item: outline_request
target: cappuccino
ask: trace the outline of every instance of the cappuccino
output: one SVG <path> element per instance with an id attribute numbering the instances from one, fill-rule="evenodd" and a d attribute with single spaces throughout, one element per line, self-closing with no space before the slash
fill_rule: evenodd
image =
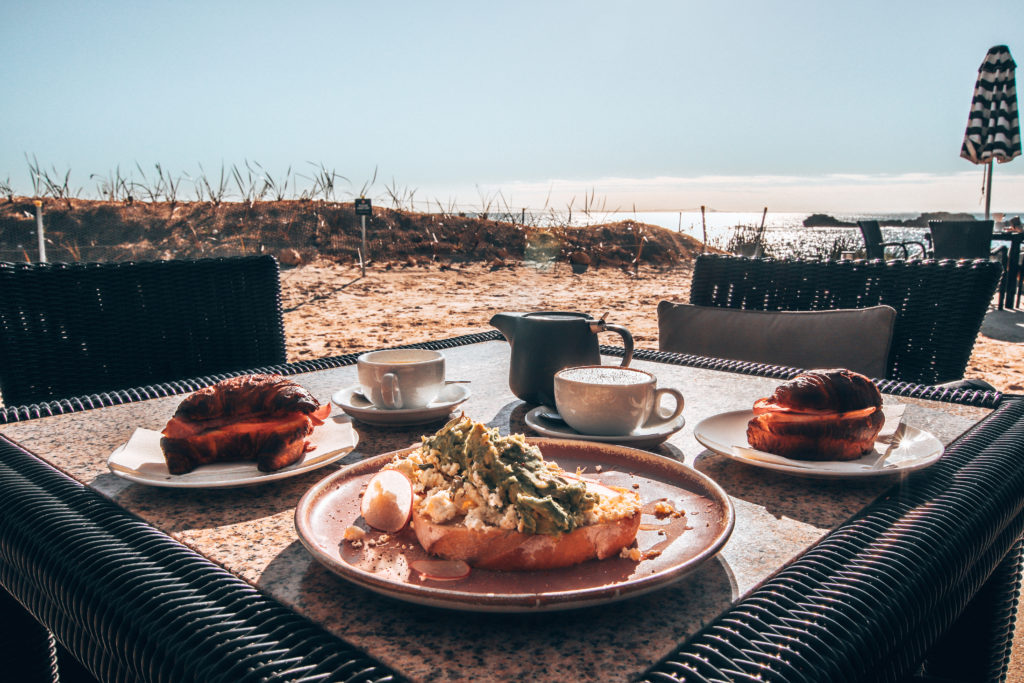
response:
<path id="1" fill-rule="evenodd" d="M 635 433 L 639 430 L 663 427 L 678 418 L 683 410 L 684 400 L 681 392 L 673 388 L 658 388 L 656 378 L 651 373 L 635 368 L 593 365 L 563 369 L 554 375 L 554 390 L 555 406 L 563 420 L 571 427 L 582 434 L 602 436 L 622 436 Z M 675 404 L 674 409 L 665 414 L 660 407 L 661 399 L 666 396 L 673 396 Z"/>
<path id="2" fill-rule="evenodd" d="M 641 384 L 650 381 L 650 376 L 643 372 L 613 366 L 591 367 L 587 366 L 563 370 L 560 374 L 565 380 L 592 384 L 615 385 L 624 385 Z"/>

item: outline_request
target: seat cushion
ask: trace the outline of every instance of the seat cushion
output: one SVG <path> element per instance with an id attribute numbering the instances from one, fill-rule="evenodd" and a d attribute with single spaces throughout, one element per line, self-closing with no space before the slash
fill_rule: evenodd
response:
<path id="1" fill-rule="evenodd" d="M 762 311 L 700 306 L 663 301 L 658 304 L 659 348 L 664 351 L 788 366 L 805 369 L 843 367 L 873 378 L 885 378 L 896 312 L 891 306 L 882 305 L 859 309 L 843 309 L 819 311 Z"/>

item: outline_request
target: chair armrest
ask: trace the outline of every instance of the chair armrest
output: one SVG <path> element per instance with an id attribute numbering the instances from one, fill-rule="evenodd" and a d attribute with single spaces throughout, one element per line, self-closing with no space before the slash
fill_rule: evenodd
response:
<path id="1" fill-rule="evenodd" d="M 918 247 L 921 251 L 921 258 L 926 258 L 928 255 L 928 249 L 924 243 L 919 241 L 909 241 L 904 243 L 904 245 L 913 245 Z"/>
<path id="2" fill-rule="evenodd" d="M 996 391 L 996 388 L 985 380 L 972 378 L 970 379 L 961 379 L 936 385 L 934 386 L 958 390 L 963 389 L 985 391 Z"/>
<path id="3" fill-rule="evenodd" d="M 880 245 L 884 251 L 884 247 L 897 247 L 901 249 L 903 253 L 903 257 L 905 260 L 909 258 L 909 253 L 906 247 L 903 243 L 897 242 L 881 242 Z"/>

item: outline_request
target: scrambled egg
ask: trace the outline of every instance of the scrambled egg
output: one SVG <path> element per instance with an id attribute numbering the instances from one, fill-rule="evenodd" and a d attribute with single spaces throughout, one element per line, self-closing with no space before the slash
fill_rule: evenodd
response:
<path id="1" fill-rule="evenodd" d="M 544 460 L 539 449 L 527 443 L 523 434 L 501 437 L 498 431 L 462 416 L 451 421 L 433 436 L 424 437 L 420 449 L 392 462 L 389 466 L 400 471 L 412 481 L 418 513 L 438 524 L 460 520 L 469 529 L 495 527 L 527 533 L 563 534 L 578 527 L 630 516 L 640 505 L 636 493 L 602 487 L 602 493 L 588 490 L 585 481 L 566 473 L 557 465 Z"/>

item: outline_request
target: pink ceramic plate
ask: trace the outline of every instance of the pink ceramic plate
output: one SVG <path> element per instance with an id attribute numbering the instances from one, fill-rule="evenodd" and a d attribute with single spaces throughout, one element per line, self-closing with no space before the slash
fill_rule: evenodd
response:
<path id="1" fill-rule="evenodd" d="M 363 547 L 357 548 L 342 539 L 346 528 L 358 522 L 363 527 L 359 509 L 361 495 L 369 478 L 397 454 L 384 454 L 342 469 L 314 485 L 299 501 L 294 521 L 301 541 L 317 560 L 341 577 L 373 591 L 410 602 L 453 609 L 496 612 L 521 612 L 568 609 L 610 602 L 646 593 L 674 582 L 716 554 L 727 540 L 734 526 L 734 510 L 726 493 L 708 477 L 677 461 L 647 452 L 610 444 L 553 439 L 531 438 L 544 454 L 570 472 L 582 467 L 585 476 L 607 485 L 637 488 L 644 503 L 644 514 L 635 545 L 650 558 L 638 562 L 617 557 L 591 561 L 563 569 L 527 572 L 504 572 L 473 569 L 465 578 L 442 581 L 422 578 L 410 564 L 428 558 L 409 527 L 378 544 L 381 534 L 371 530 Z M 659 520 L 652 512 L 657 501 L 667 501 L 686 515 Z"/>

